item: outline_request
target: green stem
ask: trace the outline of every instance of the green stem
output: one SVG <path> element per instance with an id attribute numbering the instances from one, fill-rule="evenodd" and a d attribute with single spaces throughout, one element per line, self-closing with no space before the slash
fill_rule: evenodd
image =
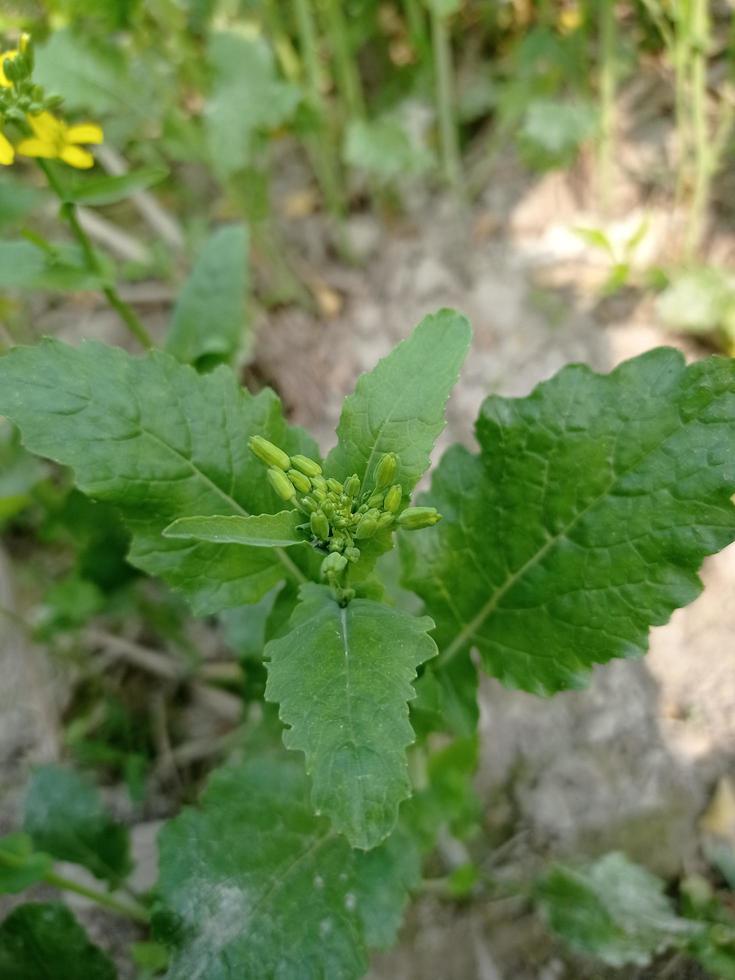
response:
<path id="1" fill-rule="evenodd" d="M 304 65 L 306 79 L 307 97 L 323 128 L 327 130 L 327 113 L 321 90 L 321 72 L 318 59 L 318 40 L 314 19 L 309 0 L 294 0 L 294 5 L 301 57 Z M 345 210 L 342 192 L 332 149 L 332 140 L 326 132 L 326 138 L 322 135 L 317 135 L 304 141 L 329 210 L 339 218 L 343 218 Z"/>
<path id="2" fill-rule="evenodd" d="M 71 892 L 84 897 L 98 904 L 132 920 L 146 925 L 150 920 L 149 912 L 141 905 L 137 903 L 120 901 L 113 896 L 93 888 L 88 887 L 51 871 L 44 874 L 44 881 L 48 884 L 60 889 Z"/>
<path id="3" fill-rule="evenodd" d="M 690 25 L 691 33 L 691 110 L 694 176 L 692 196 L 686 241 L 686 255 L 690 261 L 701 241 L 709 203 L 713 167 L 712 154 L 708 131 L 706 108 L 706 75 L 710 25 L 708 7 L 708 0 L 692 0 Z"/>
<path id="4" fill-rule="evenodd" d="M 446 181 L 457 194 L 461 193 L 461 166 L 457 127 L 454 109 L 452 58 L 448 20 L 432 7 L 431 15 L 435 73 L 437 110 L 439 119 L 442 164 Z"/>
<path id="5" fill-rule="evenodd" d="M 404 5 L 407 24 L 412 46 L 421 59 L 426 58 L 430 50 L 430 43 L 427 34 L 424 13 L 419 0 L 404 0 Z"/>
<path id="6" fill-rule="evenodd" d="M 148 923 L 150 918 L 148 910 L 137 901 L 123 902 L 108 893 L 81 884 L 73 880 L 60 875 L 53 871 L 48 871 L 43 876 L 43 881 L 51 886 L 80 895 L 137 922 Z M 13 868 L 22 868 L 25 864 L 25 860 L 22 856 L 13 854 L 7 851 L 0 851 L 0 864 Z"/>
<path id="7" fill-rule="evenodd" d="M 600 80 L 600 133 L 598 167 L 599 171 L 600 203 L 603 212 L 607 212 L 610 206 L 615 116 L 616 66 L 616 48 L 617 37 L 614 0 L 598 0 L 599 8 Z"/>
<path id="8" fill-rule="evenodd" d="M 61 203 L 61 212 L 82 250 L 88 270 L 103 276 L 103 269 L 92 243 L 80 222 L 75 204 L 66 200 L 66 196 L 63 188 L 52 168 L 45 159 L 38 159 L 37 163 L 47 179 L 49 185 Z M 148 349 L 154 346 L 153 340 L 130 306 L 122 299 L 114 285 L 103 286 L 102 291 L 109 304 L 118 314 L 129 330 L 142 346 Z"/>
<path id="9" fill-rule="evenodd" d="M 362 118 L 365 114 L 365 104 L 360 77 L 357 69 L 356 60 L 351 48 L 343 6 L 343 0 L 325 0 L 324 8 L 326 21 L 339 84 L 349 116 L 353 118 Z"/>

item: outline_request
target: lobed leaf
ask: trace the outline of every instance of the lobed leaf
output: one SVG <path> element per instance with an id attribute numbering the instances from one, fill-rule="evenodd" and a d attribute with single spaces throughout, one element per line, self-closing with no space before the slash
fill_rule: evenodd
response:
<path id="1" fill-rule="evenodd" d="M 250 162 L 254 138 L 258 132 L 278 127 L 292 116 L 301 97 L 298 87 L 283 81 L 277 75 L 275 60 L 270 47 L 263 38 L 216 31 L 209 39 L 208 58 L 214 77 L 212 94 L 205 107 L 205 123 L 207 143 L 215 172 L 221 178 L 230 177 Z"/>
<path id="2" fill-rule="evenodd" d="M 248 256 L 248 232 L 244 225 L 233 224 L 221 228 L 214 232 L 204 244 L 189 278 L 184 285 L 178 298 L 166 342 L 167 351 L 182 361 L 193 364 L 204 358 L 222 361 L 230 360 L 244 346 L 248 327 L 246 304 L 248 284 L 247 266 Z"/>
<path id="3" fill-rule="evenodd" d="M 162 531 L 179 517 L 276 512 L 284 506 L 267 484 L 263 469 L 247 448 L 248 436 L 259 433 L 291 452 L 317 457 L 315 443 L 300 430 L 286 426 L 277 397 L 267 389 L 254 396 L 241 388 L 232 372 L 225 365 L 204 376 L 157 350 L 137 359 L 116 348 L 88 341 L 75 348 L 48 339 L 34 348 L 17 347 L 0 359 L 0 413 L 17 423 L 28 450 L 74 468 L 79 489 L 94 498 L 117 506 L 133 534 L 129 562 L 186 594 L 196 613 L 205 614 L 258 599 L 286 575 L 301 579 L 300 572 L 284 552 L 238 545 L 185 541 L 162 537 Z"/>
<path id="4" fill-rule="evenodd" d="M 425 601 L 427 612 L 436 620 L 442 665 L 476 647 L 486 670 L 506 684 L 541 694 L 583 685 L 593 664 L 645 653 L 649 627 L 665 623 L 674 609 L 693 600 L 702 589 L 697 571 L 703 559 L 735 539 L 735 512 L 730 499 L 735 487 L 735 361 L 714 357 L 687 367 L 680 353 L 661 348 L 623 364 L 609 375 L 597 375 L 584 366 L 569 366 L 524 399 L 488 398 L 477 422 L 479 456 L 455 446 L 446 453 L 422 502 L 437 506 L 445 519 L 436 527 L 401 541 L 406 580 Z"/>
<path id="5" fill-rule="evenodd" d="M 289 633 L 269 643 L 264 654 L 269 661 L 266 700 L 279 702 L 281 719 L 291 728 L 284 732 L 284 745 L 305 752 L 307 771 L 313 778 L 312 800 L 315 811 L 327 814 L 337 831 L 345 834 L 353 846 L 367 849 L 376 846 L 395 826 L 400 802 L 411 794 L 405 749 L 415 739 L 408 717 L 408 702 L 416 695 L 412 686 L 417 666 L 436 654 L 436 646 L 427 633 L 434 625 L 427 617 L 413 617 L 369 599 L 355 599 L 345 607 L 338 606 L 325 586 L 305 585 L 300 592 L 302 600 L 291 618 Z"/>
<path id="6" fill-rule="evenodd" d="M 112 980 L 118 975 L 112 962 L 97 946 L 92 944 L 68 908 L 58 903 L 28 903 L 15 908 L 0 925 L 0 980 Z"/>
<path id="7" fill-rule="evenodd" d="M 173 948 L 168 980 L 219 980 L 226 976 L 246 977 L 250 980 L 318 980 L 348 980 L 362 976 L 367 964 L 367 941 L 381 942 L 395 934 L 407 897 L 407 888 L 417 882 L 416 866 L 409 867 L 409 860 L 380 862 L 380 849 L 366 854 L 353 851 L 344 839 L 332 833 L 326 820 L 313 814 L 308 797 L 308 783 L 301 767 L 281 758 L 262 756 L 239 766 L 230 766 L 214 773 L 197 809 L 187 809 L 164 827 L 159 838 L 160 859 L 159 908 L 154 918 L 154 930 Z M 371 908 L 362 907 L 371 897 L 377 900 Z"/>
<path id="8" fill-rule="evenodd" d="M 38 768 L 32 775 L 25 802 L 24 827 L 36 848 L 57 859 L 74 862 L 88 868 L 95 876 L 114 884 L 124 879 L 131 869 L 127 829 L 112 818 L 104 805 L 96 788 L 77 772 L 51 765 Z"/>

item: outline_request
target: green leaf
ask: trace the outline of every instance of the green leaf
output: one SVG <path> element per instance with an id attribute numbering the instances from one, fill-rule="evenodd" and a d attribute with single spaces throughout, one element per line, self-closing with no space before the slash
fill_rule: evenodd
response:
<path id="1" fill-rule="evenodd" d="M 208 59 L 214 74 L 212 94 L 205 107 L 205 122 L 208 147 L 215 173 L 223 180 L 244 167 L 250 162 L 255 134 L 276 128 L 291 118 L 301 97 L 299 88 L 278 78 L 273 53 L 264 38 L 220 32 L 211 35 L 208 47 Z"/>
<path id="2" fill-rule="evenodd" d="M 7 520 L 23 509 L 30 502 L 32 489 L 44 478 L 44 466 L 23 449 L 15 429 L 0 419 L 0 522 Z"/>
<path id="3" fill-rule="evenodd" d="M 49 855 L 37 852 L 29 835 L 19 832 L 0 838 L 0 894 L 17 893 L 42 880 L 52 868 L 53 862 Z"/>
<path id="4" fill-rule="evenodd" d="M 74 468 L 79 488 L 90 496 L 117 506 L 133 533 L 129 562 L 185 593 L 196 613 L 205 614 L 258 599 L 286 575 L 298 578 L 298 571 L 283 551 L 183 541 L 162 537 L 162 530 L 180 517 L 278 512 L 284 506 L 268 485 L 263 468 L 247 449 L 248 436 L 259 433 L 294 454 L 318 455 L 314 442 L 300 430 L 285 426 L 277 397 L 267 389 L 254 396 L 241 388 L 232 372 L 225 365 L 204 376 L 160 351 L 136 359 L 119 349 L 88 341 L 73 348 L 50 339 L 33 348 L 15 348 L 0 360 L 0 413 L 17 422 L 28 450 Z"/>
<path id="5" fill-rule="evenodd" d="M 227 976 L 261 980 L 338 980 L 362 977 L 367 965 L 366 939 L 379 942 L 395 933 L 406 901 L 406 885 L 415 881 L 415 867 L 407 860 L 393 862 L 388 854 L 382 866 L 387 875 L 379 881 L 380 850 L 366 855 L 353 851 L 343 838 L 332 833 L 328 821 L 312 814 L 303 767 L 279 757 L 261 756 L 239 766 L 231 766 L 215 772 L 198 808 L 185 810 L 165 827 L 159 837 L 160 858 L 159 905 L 153 924 L 157 937 L 173 947 L 168 980 L 219 980 Z M 362 910 L 363 900 L 375 899 L 375 906 Z"/>
<path id="6" fill-rule="evenodd" d="M 163 181 L 169 174 L 168 168 L 161 166 L 147 166 L 131 172 L 116 176 L 94 177 L 65 186 L 65 199 L 69 202 L 91 206 L 109 205 L 121 201 L 138 192 Z"/>
<path id="7" fill-rule="evenodd" d="M 3 173 L 0 179 L 0 228 L 14 225 L 27 217 L 39 203 L 43 196 L 40 191 L 31 187 L 24 181 Z"/>
<path id="8" fill-rule="evenodd" d="M 30 835 L 36 848 L 57 859 L 74 862 L 87 868 L 97 877 L 114 884 L 124 879 L 131 869 L 127 829 L 112 818 L 105 807 L 96 788 L 85 778 L 72 770 L 50 765 L 38 768 L 32 775 L 25 802 L 24 829 Z"/>
<path id="9" fill-rule="evenodd" d="M 593 136 L 598 128 L 598 110 L 594 104 L 581 99 L 561 101 L 555 99 L 541 98 L 531 102 L 528 106 L 519 133 L 519 144 L 528 164 L 541 170 L 566 166 L 572 163 L 581 144 Z"/>
<path id="10" fill-rule="evenodd" d="M 408 496 L 429 465 L 429 457 L 435 441 L 445 426 L 445 406 L 469 347 L 471 336 L 470 326 L 465 317 L 451 310 L 443 310 L 424 318 L 409 338 L 400 344 L 370 372 L 361 376 L 352 395 L 345 399 L 337 432 L 339 442 L 329 455 L 325 465 L 326 474 L 343 479 L 356 472 L 364 484 L 373 481 L 375 468 L 383 453 L 394 452 L 400 458 L 396 479 Z"/>
<path id="11" fill-rule="evenodd" d="M 192 539 L 217 543 L 226 543 L 264 547 L 286 547 L 299 544 L 306 544 L 307 540 L 298 528 L 305 520 L 304 515 L 295 510 L 287 510 L 274 515 L 266 514 L 245 517 L 238 515 L 181 518 L 164 529 L 163 535 L 169 538 Z"/>
<path id="12" fill-rule="evenodd" d="M 399 825 L 381 845 L 369 851 L 353 851 L 356 869 L 355 888 L 356 907 L 360 915 L 367 945 L 372 948 L 387 949 L 394 945 L 401 922 L 402 914 L 411 891 L 419 887 L 421 880 L 421 853 L 414 835 Z"/>
<path id="13" fill-rule="evenodd" d="M 195 363 L 205 357 L 223 361 L 229 360 L 244 346 L 247 323 L 246 303 L 248 284 L 247 268 L 248 254 L 248 233 L 244 225 L 230 225 L 218 229 L 206 242 L 188 279 L 179 296 L 166 342 L 166 349 L 181 361 Z"/>
<path id="14" fill-rule="evenodd" d="M 48 252 L 29 241 L 0 241 L 0 289 L 10 288 L 27 289 L 93 290 L 101 288 L 102 280 L 100 276 L 74 263 L 71 251 L 55 247 Z"/>
<path id="15" fill-rule="evenodd" d="M 417 144 L 411 137 L 410 131 L 399 118 L 384 117 L 371 121 L 356 119 L 349 123 L 345 136 L 344 157 L 347 164 L 387 183 L 405 177 L 424 173 L 434 165 L 434 157 L 426 147 Z"/>
<path id="16" fill-rule="evenodd" d="M 629 860 L 622 853 L 610 853 L 590 864 L 577 869 L 556 865 L 536 884 L 536 900 L 550 927 L 574 949 L 617 967 L 633 964 L 643 966 L 670 946 L 685 942 L 701 931 L 701 927 L 677 916 L 664 892 L 664 882 Z"/>
<path id="17" fill-rule="evenodd" d="M 670 329 L 696 333 L 711 333 L 719 328 L 735 323 L 735 279 L 723 271 L 713 267 L 703 267 L 683 271 L 673 276 L 670 283 L 657 299 L 656 310 L 664 325 Z"/>
<path id="18" fill-rule="evenodd" d="M 0 980 L 111 980 L 115 980 L 117 973 L 111 961 L 97 946 L 93 945 L 69 909 L 59 903 L 27 903 L 14 909 L 0 925 Z"/>
<path id="19" fill-rule="evenodd" d="M 405 750 L 415 737 L 408 718 L 408 702 L 416 695 L 412 686 L 417 666 L 435 655 L 436 647 L 427 633 L 434 625 L 428 617 L 415 618 L 368 599 L 355 599 L 343 608 L 334 601 L 328 588 L 309 584 L 301 588 L 302 601 L 291 618 L 289 634 L 268 644 L 264 655 L 269 659 L 266 699 L 280 703 L 280 719 L 290 727 L 284 734 L 285 746 L 305 752 L 307 771 L 313 778 L 312 800 L 315 810 L 328 815 L 337 831 L 345 834 L 354 846 L 366 849 L 376 846 L 395 826 L 400 802 L 411 795 Z"/>
<path id="20" fill-rule="evenodd" d="M 593 664 L 645 653 L 650 626 L 665 624 L 673 611 L 693 600 L 702 589 L 697 571 L 703 560 L 735 539 L 735 511 L 729 499 L 735 488 L 735 361 L 714 357 L 686 367 L 682 355 L 664 347 L 627 362 L 608 375 L 597 375 L 584 366 L 569 366 L 524 399 L 488 398 L 476 426 L 482 452 L 476 456 L 457 446 L 448 451 L 434 475 L 431 491 L 421 501 L 439 508 L 445 519 L 431 530 L 401 537 L 406 581 L 424 600 L 427 612 L 435 619 L 442 664 L 476 647 L 486 670 L 507 685 L 542 694 L 583 685 Z"/>
<path id="21" fill-rule="evenodd" d="M 55 32 L 46 43 L 38 46 L 35 51 L 34 81 L 52 93 L 63 95 L 66 109 L 89 110 L 96 113 L 128 111 L 140 115 L 145 102 L 147 78 L 136 78 L 134 84 L 129 77 L 124 61 L 119 52 L 99 43 L 91 43 L 66 29 Z"/>

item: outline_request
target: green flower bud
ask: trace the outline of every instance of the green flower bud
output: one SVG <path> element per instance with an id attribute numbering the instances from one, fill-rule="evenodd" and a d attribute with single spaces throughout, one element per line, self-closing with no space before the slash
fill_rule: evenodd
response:
<path id="1" fill-rule="evenodd" d="M 252 436 L 249 440 L 248 444 L 251 451 L 263 462 L 267 465 L 285 471 L 289 469 L 291 465 L 290 457 L 282 450 L 269 441 L 260 436 Z"/>
<path id="2" fill-rule="evenodd" d="M 389 526 L 394 523 L 395 517 L 392 513 L 388 512 L 383 512 L 378 519 L 378 528 L 379 530 Z"/>
<path id="3" fill-rule="evenodd" d="M 308 477 L 313 477 L 320 476 L 322 472 L 321 466 L 316 462 L 310 458 L 303 455 L 296 455 L 291 458 L 292 465 Z"/>
<path id="4" fill-rule="evenodd" d="M 310 513 L 315 513 L 318 509 L 318 504 L 312 496 L 306 496 L 301 499 L 301 503 L 306 510 Z"/>
<path id="5" fill-rule="evenodd" d="M 321 565 L 320 573 L 323 578 L 340 575 L 347 566 L 348 562 L 347 558 L 338 552 L 332 552 L 323 561 Z"/>
<path id="6" fill-rule="evenodd" d="M 414 530 L 432 526 L 441 521 L 441 516 L 434 507 L 409 507 L 400 514 L 397 519 L 398 526 L 406 530 Z"/>
<path id="7" fill-rule="evenodd" d="M 329 538 L 330 532 L 329 522 L 323 512 L 319 511 L 311 514 L 310 521 L 311 530 L 316 538 L 320 540 L 325 541 Z"/>
<path id="8" fill-rule="evenodd" d="M 344 485 L 344 492 L 349 498 L 354 499 L 359 494 L 360 488 L 360 480 L 357 474 L 354 474 L 348 478 Z"/>
<path id="9" fill-rule="evenodd" d="M 370 514 L 366 514 L 360 520 L 355 531 L 355 537 L 358 539 L 366 539 L 372 537 L 378 529 L 378 519 Z"/>
<path id="10" fill-rule="evenodd" d="M 292 468 L 287 471 L 287 475 L 294 486 L 300 493 L 308 493 L 311 489 L 311 482 L 307 476 L 297 470 Z"/>
<path id="11" fill-rule="evenodd" d="M 336 513 L 335 506 L 333 501 L 328 497 L 324 501 L 322 505 L 322 509 L 326 516 L 331 520 L 335 519 Z"/>
<path id="12" fill-rule="evenodd" d="M 348 561 L 354 563 L 358 561 L 361 554 L 360 549 L 354 546 L 350 546 L 345 549 L 344 554 Z"/>
<path id="13" fill-rule="evenodd" d="M 375 491 L 370 497 L 367 502 L 369 508 L 374 508 L 378 509 L 382 508 L 384 499 L 384 493 L 381 491 Z"/>
<path id="14" fill-rule="evenodd" d="M 364 504 L 357 508 L 356 514 L 360 515 L 365 514 L 368 510 L 369 509 L 367 504 Z"/>
<path id="15" fill-rule="evenodd" d="M 296 492 L 291 482 L 285 473 L 280 469 L 272 467 L 267 470 L 268 481 L 280 498 L 287 502 L 295 498 Z"/>
<path id="16" fill-rule="evenodd" d="M 345 541 L 343 537 L 339 536 L 334 536 L 330 541 L 328 546 L 329 552 L 336 552 L 343 551 L 345 547 Z"/>
<path id="17" fill-rule="evenodd" d="M 395 484 L 390 487 L 385 496 L 384 503 L 385 510 L 393 514 L 397 512 L 401 503 L 403 494 L 401 485 Z"/>
<path id="18" fill-rule="evenodd" d="M 376 488 L 386 487 L 393 482 L 397 469 L 397 456 L 393 453 L 387 453 L 382 456 L 375 470 L 375 480 Z"/>
<path id="19" fill-rule="evenodd" d="M 343 484 L 333 478 L 328 478 L 326 482 L 329 489 L 337 494 L 342 494 L 344 490 Z"/>

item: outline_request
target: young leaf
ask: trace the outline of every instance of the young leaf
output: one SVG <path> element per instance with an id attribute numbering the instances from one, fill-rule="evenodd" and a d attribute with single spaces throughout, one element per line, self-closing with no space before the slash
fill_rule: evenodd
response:
<path id="1" fill-rule="evenodd" d="M 163 533 L 166 538 L 191 539 L 216 543 L 225 543 L 263 547 L 285 547 L 307 543 L 304 534 L 298 530 L 298 525 L 304 524 L 304 516 L 294 509 L 273 515 L 267 514 L 247 516 L 235 515 L 181 518 L 164 529 Z"/>
<path id="2" fill-rule="evenodd" d="M 246 315 L 248 242 L 247 229 L 242 225 L 229 225 L 216 230 L 205 244 L 197 259 L 195 266 L 178 299 L 166 343 L 167 351 L 182 361 L 193 364 L 203 358 L 228 361 L 244 346 L 247 323 Z"/>
<path id="3" fill-rule="evenodd" d="M 115 980 L 117 973 L 112 963 L 105 953 L 92 943 L 69 909 L 58 903 L 27 903 L 14 909 L 0 925 L 0 980 L 111 980 Z"/>
<path id="4" fill-rule="evenodd" d="M 714 357 L 686 367 L 680 353 L 660 348 L 621 365 L 609 375 L 597 375 L 584 366 L 569 366 L 524 399 L 488 398 L 477 424 L 480 456 L 454 446 L 443 458 L 424 502 L 436 506 L 445 517 L 437 527 L 402 541 L 407 581 L 422 597 L 436 623 L 442 664 L 476 646 L 486 670 L 508 685 L 543 694 L 583 684 L 593 664 L 645 653 L 649 626 L 664 624 L 675 609 L 693 600 L 702 589 L 697 571 L 703 559 L 735 539 L 735 511 L 729 499 L 735 488 L 735 362 Z"/>
<path id="5" fill-rule="evenodd" d="M 34 348 L 15 348 L 0 360 L 0 413 L 17 422 L 28 450 L 75 468 L 79 488 L 90 496 L 117 506 L 133 533 L 129 562 L 185 593 L 196 613 L 205 614 L 258 599 L 286 575 L 299 579 L 302 575 L 285 552 L 237 545 L 190 542 L 162 537 L 162 530 L 179 517 L 279 512 L 284 506 L 268 485 L 263 469 L 247 448 L 249 434 L 260 434 L 292 453 L 318 456 L 314 442 L 300 430 L 285 426 L 277 397 L 267 389 L 254 396 L 243 390 L 225 365 L 204 376 L 159 351 L 136 359 L 119 349 L 88 341 L 75 348 L 48 339 Z"/>
<path id="6" fill-rule="evenodd" d="M 412 686 L 417 666 L 435 655 L 436 646 L 427 633 L 434 625 L 428 617 L 415 618 L 368 599 L 355 599 L 344 608 L 337 605 L 326 586 L 305 585 L 301 591 L 302 601 L 291 618 L 289 634 L 268 644 L 264 655 L 269 659 L 266 699 L 280 703 L 280 717 L 290 728 L 283 733 L 285 746 L 305 752 L 307 771 L 313 778 L 312 800 L 315 810 L 327 814 L 338 831 L 345 834 L 353 846 L 368 849 L 377 845 L 395 826 L 400 802 L 410 795 L 405 748 L 415 739 L 408 717 L 408 702 L 416 695 Z"/>
<path id="7" fill-rule="evenodd" d="M 0 894 L 17 893 L 42 880 L 47 873 L 52 870 L 53 862 L 49 855 L 35 851 L 30 835 L 20 832 L 0 838 Z"/>
<path id="8" fill-rule="evenodd" d="M 302 767 L 280 757 L 264 756 L 216 771 L 197 809 L 186 809 L 163 829 L 159 838 L 160 876 L 157 891 L 161 905 L 153 920 L 157 937 L 173 947 L 168 980 L 218 980 L 226 975 L 251 980 L 318 980 L 329 977 L 345 980 L 362 976 L 367 965 L 366 938 L 381 941 L 396 931 L 407 896 L 406 886 L 415 880 L 407 861 L 394 865 L 385 860 L 386 878 L 375 881 L 381 848 L 366 855 L 353 851 L 345 840 L 332 832 L 327 821 L 314 815 L 308 799 L 308 784 Z M 379 899 L 379 905 L 367 911 L 361 907 L 369 895 Z"/>
<path id="9" fill-rule="evenodd" d="M 622 853 L 611 853 L 584 867 L 575 869 L 559 865 L 553 866 L 536 886 L 537 903 L 552 929 L 573 948 L 615 967 L 631 964 L 646 965 L 657 955 L 673 944 L 685 942 L 702 930 L 700 926 L 677 916 L 664 892 L 664 882 L 629 860 Z"/>
<path id="10" fill-rule="evenodd" d="M 64 186 L 66 201 L 91 206 L 109 205 L 123 200 L 137 192 L 161 182 L 169 175 L 166 167 L 153 165 L 123 174 L 114 176 L 95 177 Z"/>
<path id="11" fill-rule="evenodd" d="M 50 765 L 39 768 L 33 773 L 25 802 L 24 829 L 30 835 L 36 848 L 58 859 L 74 862 L 87 868 L 97 877 L 114 884 L 125 878 L 131 867 L 127 829 L 112 818 L 106 809 L 95 787 L 79 774 L 66 769 Z"/>
<path id="12" fill-rule="evenodd" d="M 470 344 L 471 330 L 465 316 L 450 310 L 442 310 L 435 314 L 425 317 L 411 335 L 373 369 L 358 380 L 354 394 L 345 399 L 337 432 L 339 441 L 328 457 L 325 466 L 326 474 L 343 479 L 356 472 L 363 483 L 370 484 L 377 464 L 384 453 L 397 453 L 399 464 L 395 480 L 408 496 L 428 467 L 431 450 L 445 424 L 444 409 Z"/>

